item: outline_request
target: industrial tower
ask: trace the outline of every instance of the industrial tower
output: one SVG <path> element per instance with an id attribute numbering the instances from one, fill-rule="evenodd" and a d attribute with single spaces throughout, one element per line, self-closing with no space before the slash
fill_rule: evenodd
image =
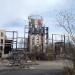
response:
<path id="1" fill-rule="evenodd" d="M 38 52 L 46 53 L 46 51 L 48 43 L 48 27 L 45 27 L 44 23 L 43 25 L 43 18 L 41 16 L 35 15 L 30 16 L 28 17 L 29 23 L 28 28 L 27 26 L 28 30 L 29 31 L 25 31 L 25 35 L 24 33 L 25 36 L 27 32 L 28 33 L 28 39 L 27 52 L 28 50 L 31 54 L 32 53 L 34 48 L 35 48 L 37 53 Z M 26 30 L 26 28 L 24 29 Z M 25 25 L 25 27 L 26 27 L 26 26 Z"/>

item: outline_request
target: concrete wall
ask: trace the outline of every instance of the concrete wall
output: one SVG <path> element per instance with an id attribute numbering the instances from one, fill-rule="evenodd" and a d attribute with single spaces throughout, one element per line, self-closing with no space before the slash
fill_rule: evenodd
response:
<path id="1" fill-rule="evenodd" d="M 0 30 L 0 54 L 1 52 L 3 56 L 4 53 L 4 49 L 5 43 L 5 30 Z"/>

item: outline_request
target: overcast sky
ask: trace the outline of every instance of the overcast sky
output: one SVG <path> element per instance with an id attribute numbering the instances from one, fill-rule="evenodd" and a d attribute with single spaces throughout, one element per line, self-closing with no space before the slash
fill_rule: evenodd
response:
<path id="1" fill-rule="evenodd" d="M 29 16 L 33 14 L 34 15 L 39 15 L 43 17 L 44 19 L 44 24 L 49 27 L 49 32 L 52 33 L 62 33 L 62 31 L 63 30 L 59 29 L 60 28 L 56 26 L 57 22 L 56 21 L 56 16 L 59 11 L 69 9 L 73 9 L 74 11 L 75 7 L 74 9 L 75 5 L 75 0 L 0 0 L 0 28 L 4 29 L 17 30 L 21 33 L 20 35 L 22 35 L 23 31 L 23 28 L 27 21 L 26 21 L 28 17 Z"/>

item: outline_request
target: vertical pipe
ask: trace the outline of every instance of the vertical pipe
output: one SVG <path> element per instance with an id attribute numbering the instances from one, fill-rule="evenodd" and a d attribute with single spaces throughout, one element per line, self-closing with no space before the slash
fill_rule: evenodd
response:
<path id="1" fill-rule="evenodd" d="M 63 42 L 63 38 L 61 34 L 61 42 Z"/>
<path id="2" fill-rule="evenodd" d="M 46 27 L 46 42 L 47 40 L 46 45 L 46 51 L 47 53 L 48 41 L 48 27 Z"/>
<path id="3" fill-rule="evenodd" d="M 52 51 L 53 49 L 53 33 L 52 35 Z"/>
<path id="4" fill-rule="evenodd" d="M 27 41 L 27 49 L 26 49 L 30 54 L 30 43 L 29 34 L 28 32 L 28 35 L 27 38 L 28 36 Z"/>
<path id="5" fill-rule="evenodd" d="M 25 50 L 25 26 L 24 28 L 24 52 Z"/>
<path id="6" fill-rule="evenodd" d="M 18 32 L 16 32 L 16 49 L 17 51 L 17 47 L 18 37 Z"/>
<path id="7" fill-rule="evenodd" d="M 64 37 L 64 47 L 65 57 L 66 59 L 66 54 L 65 43 L 65 34 Z"/>
<path id="8" fill-rule="evenodd" d="M 41 37 L 42 49 L 42 54 L 43 52 L 43 35 L 42 33 Z"/>
<path id="9" fill-rule="evenodd" d="M 13 50 L 14 40 L 14 30 L 13 32 L 13 39 L 12 48 Z"/>

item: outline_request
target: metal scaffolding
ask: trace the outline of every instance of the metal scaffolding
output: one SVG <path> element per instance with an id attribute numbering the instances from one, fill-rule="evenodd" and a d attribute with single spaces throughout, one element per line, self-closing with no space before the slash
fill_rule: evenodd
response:
<path id="1" fill-rule="evenodd" d="M 43 26 L 42 21 L 43 20 L 42 17 L 39 16 L 39 19 L 36 15 L 35 18 L 32 16 L 30 16 L 29 21 L 29 25 L 28 38 L 29 50 L 33 49 L 31 48 L 35 46 L 42 48 L 41 49 L 42 53 L 46 48 L 45 48 L 48 43 L 48 27 Z M 30 43 L 31 45 L 31 41 L 33 39 L 32 43 L 32 47 L 31 47 Z M 40 40 L 40 41 L 39 42 L 39 40 Z M 39 44 L 40 43 L 42 44 Z M 41 46 L 42 47 L 40 47 L 40 46 Z M 45 46 L 45 47 L 44 48 L 44 46 Z"/>
<path id="2" fill-rule="evenodd" d="M 56 56 L 54 57 L 57 58 L 59 58 L 63 56 L 65 58 L 66 58 L 66 54 L 67 52 L 65 46 L 66 43 L 70 41 L 69 36 L 64 35 L 60 34 L 52 34 L 51 38 L 49 39 L 51 44 L 52 44 L 51 49 L 52 47 L 51 51 L 52 49 L 52 55 Z M 58 56 L 59 57 L 57 57 L 57 56 Z"/>
<path id="3" fill-rule="evenodd" d="M 27 54 L 30 54 L 35 52 L 37 52 L 37 53 L 46 53 L 47 52 L 47 46 L 48 46 L 48 27 L 45 27 L 45 25 L 44 26 L 42 21 L 43 21 L 43 18 L 41 16 L 37 16 L 36 15 L 34 16 L 33 15 L 28 17 L 28 20 L 29 20 L 28 25 L 25 25 L 25 28 L 24 28 L 24 49 L 27 57 Z M 27 41 L 27 47 L 26 47 L 26 43 L 25 42 Z M 27 38 L 27 39 L 26 39 Z M 36 48 L 36 49 L 35 49 Z M 35 49 L 35 50 L 34 49 Z"/>

